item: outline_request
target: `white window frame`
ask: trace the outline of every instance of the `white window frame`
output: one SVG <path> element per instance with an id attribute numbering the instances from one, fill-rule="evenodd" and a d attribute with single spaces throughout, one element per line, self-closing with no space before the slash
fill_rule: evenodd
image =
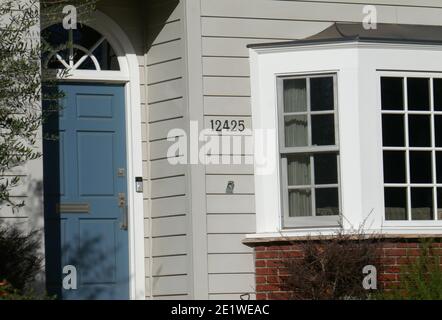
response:
<path id="1" fill-rule="evenodd" d="M 408 114 L 423 114 L 431 116 L 431 122 L 430 126 L 431 130 L 431 147 L 408 147 L 409 135 L 404 135 L 406 147 L 384 147 L 382 143 L 382 158 L 384 150 L 406 150 L 406 183 L 383 183 L 384 188 L 389 186 L 393 187 L 398 186 L 407 188 L 406 194 L 407 198 L 407 220 L 387 220 L 385 214 L 385 196 L 383 192 L 382 199 L 384 205 L 383 216 L 384 226 L 387 228 L 414 228 L 418 227 L 425 228 L 442 227 L 442 219 L 437 219 L 437 187 L 442 188 L 442 184 L 434 183 L 425 184 L 411 183 L 409 175 L 410 173 L 409 152 L 414 150 L 427 151 L 432 151 L 432 180 L 436 179 L 435 174 L 436 174 L 435 151 L 442 151 L 442 148 L 436 148 L 435 144 L 434 115 L 442 115 L 442 111 L 434 111 L 433 79 L 442 79 L 442 70 L 440 72 L 404 71 L 378 70 L 377 74 L 379 78 L 378 85 L 378 90 L 379 94 L 378 101 L 378 106 L 380 122 L 382 124 L 382 114 L 405 114 L 404 129 L 408 133 Z M 380 79 L 383 77 L 398 77 L 404 79 L 404 110 L 390 111 L 381 109 L 381 84 Z M 408 111 L 407 90 L 406 78 L 424 78 L 430 80 L 430 110 L 421 112 L 419 111 Z M 428 187 L 433 189 L 433 211 L 436 213 L 432 220 L 411 220 L 411 193 L 409 189 L 413 187 Z M 384 175 L 384 169 L 382 165 L 382 178 Z M 380 139 L 382 139 L 382 125 L 381 127 L 381 135 Z"/>
<path id="2" fill-rule="evenodd" d="M 338 208 L 341 208 L 340 178 L 339 159 L 339 133 L 338 108 L 337 79 L 336 73 L 317 73 L 319 74 L 289 75 L 275 78 L 277 82 L 278 100 L 277 106 L 278 114 L 279 155 L 280 159 L 279 163 L 281 175 L 282 201 L 282 228 L 289 228 L 314 227 L 335 227 L 340 225 L 341 221 L 340 215 L 316 217 L 315 189 L 331 187 L 338 189 Z M 296 112 L 296 115 L 306 115 L 308 119 L 307 126 L 309 145 L 311 142 L 311 114 L 333 114 L 334 120 L 334 125 L 335 145 L 331 146 L 321 146 L 285 147 L 285 132 L 283 92 L 283 81 L 291 79 L 306 79 L 307 109 L 305 112 Z M 312 216 L 289 217 L 289 188 L 288 183 L 287 160 L 287 155 L 301 155 L 306 153 L 310 159 L 310 175 L 311 183 L 307 186 L 300 187 L 300 189 L 308 189 L 312 190 L 311 199 L 312 207 Z M 311 95 L 310 82 L 311 78 L 332 77 L 333 81 L 334 101 L 333 110 L 321 111 L 311 111 L 311 104 L 310 99 Z M 314 155 L 325 153 L 332 153 L 337 155 L 337 183 L 332 185 L 316 185 L 314 181 Z"/>
<path id="3" fill-rule="evenodd" d="M 384 189 L 390 187 L 406 188 L 406 207 L 407 219 L 402 221 L 412 221 L 411 192 L 411 188 L 432 188 L 433 203 L 432 208 L 433 219 L 423 220 L 424 221 L 439 220 L 437 212 L 438 207 L 437 198 L 437 187 L 441 188 L 442 184 L 436 182 L 436 151 L 442 151 L 442 148 L 437 148 L 435 138 L 435 128 L 434 123 L 435 115 L 442 115 L 442 111 L 434 111 L 434 79 L 442 79 L 442 74 L 438 77 L 432 76 L 403 76 L 399 73 L 396 78 L 402 79 L 403 91 L 403 110 L 381 110 L 382 115 L 398 115 L 403 116 L 404 122 L 404 140 L 405 146 L 401 147 L 383 146 L 383 151 L 400 151 L 405 152 L 405 177 L 406 181 L 403 183 L 386 183 L 384 180 Z M 408 101 L 408 78 L 417 78 L 429 80 L 429 87 L 430 101 L 429 110 L 424 111 L 409 110 Z M 410 151 L 420 151 L 431 152 L 431 161 L 432 183 L 411 183 Z M 427 116 L 430 120 L 430 147 L 414 147 L 410 146 L 409 137 L 409 115 L 422 115 Z M 385 217 L 386 221 L 394 221 L 389 220 Z"/>

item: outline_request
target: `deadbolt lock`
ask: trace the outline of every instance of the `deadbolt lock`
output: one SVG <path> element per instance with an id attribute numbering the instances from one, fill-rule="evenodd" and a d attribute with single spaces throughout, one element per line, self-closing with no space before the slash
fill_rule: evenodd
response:
<path id="1" fill-rule="evenodd" d="M 117 172 L 117 176 L 120 177 L 124 177 L 125 175 L 125 169 L 123 168 L 118 168 Z"/>

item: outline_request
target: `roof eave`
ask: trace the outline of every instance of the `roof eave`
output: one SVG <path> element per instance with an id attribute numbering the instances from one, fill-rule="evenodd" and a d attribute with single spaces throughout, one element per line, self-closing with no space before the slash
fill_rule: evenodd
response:
<path id="1" fill-rule="evenodd" d="M 324 45 L 328 44 L 351 43 L 351 42 L 358 43 L 369 43 L 392 44 L 399 44 L 422 45 L 435 45 L 442 46 L 442 41 L 404 39 L 375 38 L 355 36 L 353 37 L 340 38 L 322 39 L 304 40 L 286 41 L 282 42 L 262 43 L 251 44 L 247 45 L 247 48 L 252 49 L 271 49 L 296 47 L 307 46 Z"/>

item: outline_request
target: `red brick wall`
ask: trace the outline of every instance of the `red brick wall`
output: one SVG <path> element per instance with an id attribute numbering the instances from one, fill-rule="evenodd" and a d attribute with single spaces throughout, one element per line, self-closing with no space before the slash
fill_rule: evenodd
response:
<path id="1" fill-rule="evenodd" d="M 284 265 L 284 259 L 292 257 L 302 257 L 302 251 L 300 245 L 295 243 L 284 243 L 276 245 L 271 244 L 262 245 L 254 247 L 255 255 L 256 283 L 256 296 L 257 300 L 271 300 L 290 299 L 290 294 L 282 289 L 282 283 L 287 274 L 287 270 Z M 383 241 L 379 248 L 378 286 L 384 288 L 392 285 L 398 282 L 401 267 L 416 258 L 420 253 L 420 249 L 419 240 L 387 240 Z M 442 242 L 432 242 L 432 252 L 436 255 L 442 256 Z"/>

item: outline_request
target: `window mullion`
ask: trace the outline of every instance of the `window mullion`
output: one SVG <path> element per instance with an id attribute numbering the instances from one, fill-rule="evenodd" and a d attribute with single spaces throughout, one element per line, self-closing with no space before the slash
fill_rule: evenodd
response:
<path id="1" fill-rule="evenodd" d="M 408 106 L 408 94 L 407 79 L 406 77 L 403 78 L 404 98 L 403 96 L 404 105 L 404 114 L 405 122 L 404 127 L 405 133 L 404 138 L 405 136 L 406 159 L 406 181 L 407 185 L 406 189 L 407 197 L 407 220 L 411 222 L 411 189 L 410 185 L 411 183 L 410 166 L 409 155 L 410 157 L 409 144 L 409 137 Z"/>
<path id="2" fill-rule="evenodd" d="M 306 101 L 307 109 L 307 122 L 308 146 L 312 146 L 312 141 L 311 122 L 311 100 L 310 83 L 310 79 L 308 76 L 306 79 L 306 91 L 307 103 Z"/>
<path id="3" fill-rule="evenodd" d="M 277 101 L 278 107 L 277 105 L 278 115 L 278 120 L 279 128 L 278 126 L 279 140 L 279 146 L 280 150 L 284 148 L 285 148 L 285 127 L 284 106 L 284 93 L 283 80 L 278 78 L 277 79 Z"/>
<path id="4" fill-rule="evenodd" d="M 338 93 L 337 84 L 337 77 L 335 74 L 333 77 L 333 86 L 334 102 L 333 111 L 334 115 L 334 119 L 335 139 L 335 145 L 339 147 L 339 140 L 340 142 L 339 135 L 339 129 L 338 131 L 339 123 L 338 114 L 337 110 L 338 106 L 338 98 L 337 91 Z"/>
<path id="5" fill-rule="evenodd" d="M 282 159 L 281 157 L 282 172 L 281 176 L 282 180 L 282 207 L 284 220 L 287 220 L 290 216 L 289 201 L 288 180 L 288 171 L 287 164 L 288 166 L 287 156 L 283 155 Z"/>
<path id="6" fill-rule="evenodd" d="M 315 177 L 314 172 L 315 174 L 314 165 L 314 156 L 313 153 L 310 157 L 310 166 L 311 184 L 311 191 L 312 209 L 312 216 L 316 216 L 316 203 L 315 198 L 316 200 L 315 183 Z"/>
<path id="7" fill-rule="evenodd" d="M 308 112 L 307 118 L 308 142 L 308 146 L 312 146 L 312 131 L 311 120 L 312 122 L 311 113 L 311 94 L 310 81 L 310 77 L 307 77 L 306 80 L 307 103 L 307 114 Z M 310 160 L 310 181 L 311 185 L 310 189 L 311 195 L 311 205 L 312 211 L 311 213 L 313 217 L 316 216 L 315 190 L 314 185 L 315 185 L 314 172 L 314 156 L 312 153 L 309 158 Z"/>
<path id="8" fill-rule="evenodd" d="M 285 147 L 281 148 L 280 153 L 283 154 L 302 154 L 321 153 L 335 153 L 339 152 L 339 148 L 336 146 L 311 146 L 309 147 Z"/>
<path id="9" fill-rule="evenodd" d="M 437 199 L 437 190 L 436 186 L 437 182 L 436 167 L 436 153 L 435 149 L 436 145 L 435 138 L 435 127 L 434 104 L 434 94 L 433 77 L 431 77 L 429 81 L 430 81 L 430 109 L 431 113 L 430 118 L 431 118 L 430 125 L 431 130 L 432 164 L 432 180 L 433 184 L 432 188 L 433 198 L 433 220 L 438 220 L 437 210 L 438 206 Z"/>

